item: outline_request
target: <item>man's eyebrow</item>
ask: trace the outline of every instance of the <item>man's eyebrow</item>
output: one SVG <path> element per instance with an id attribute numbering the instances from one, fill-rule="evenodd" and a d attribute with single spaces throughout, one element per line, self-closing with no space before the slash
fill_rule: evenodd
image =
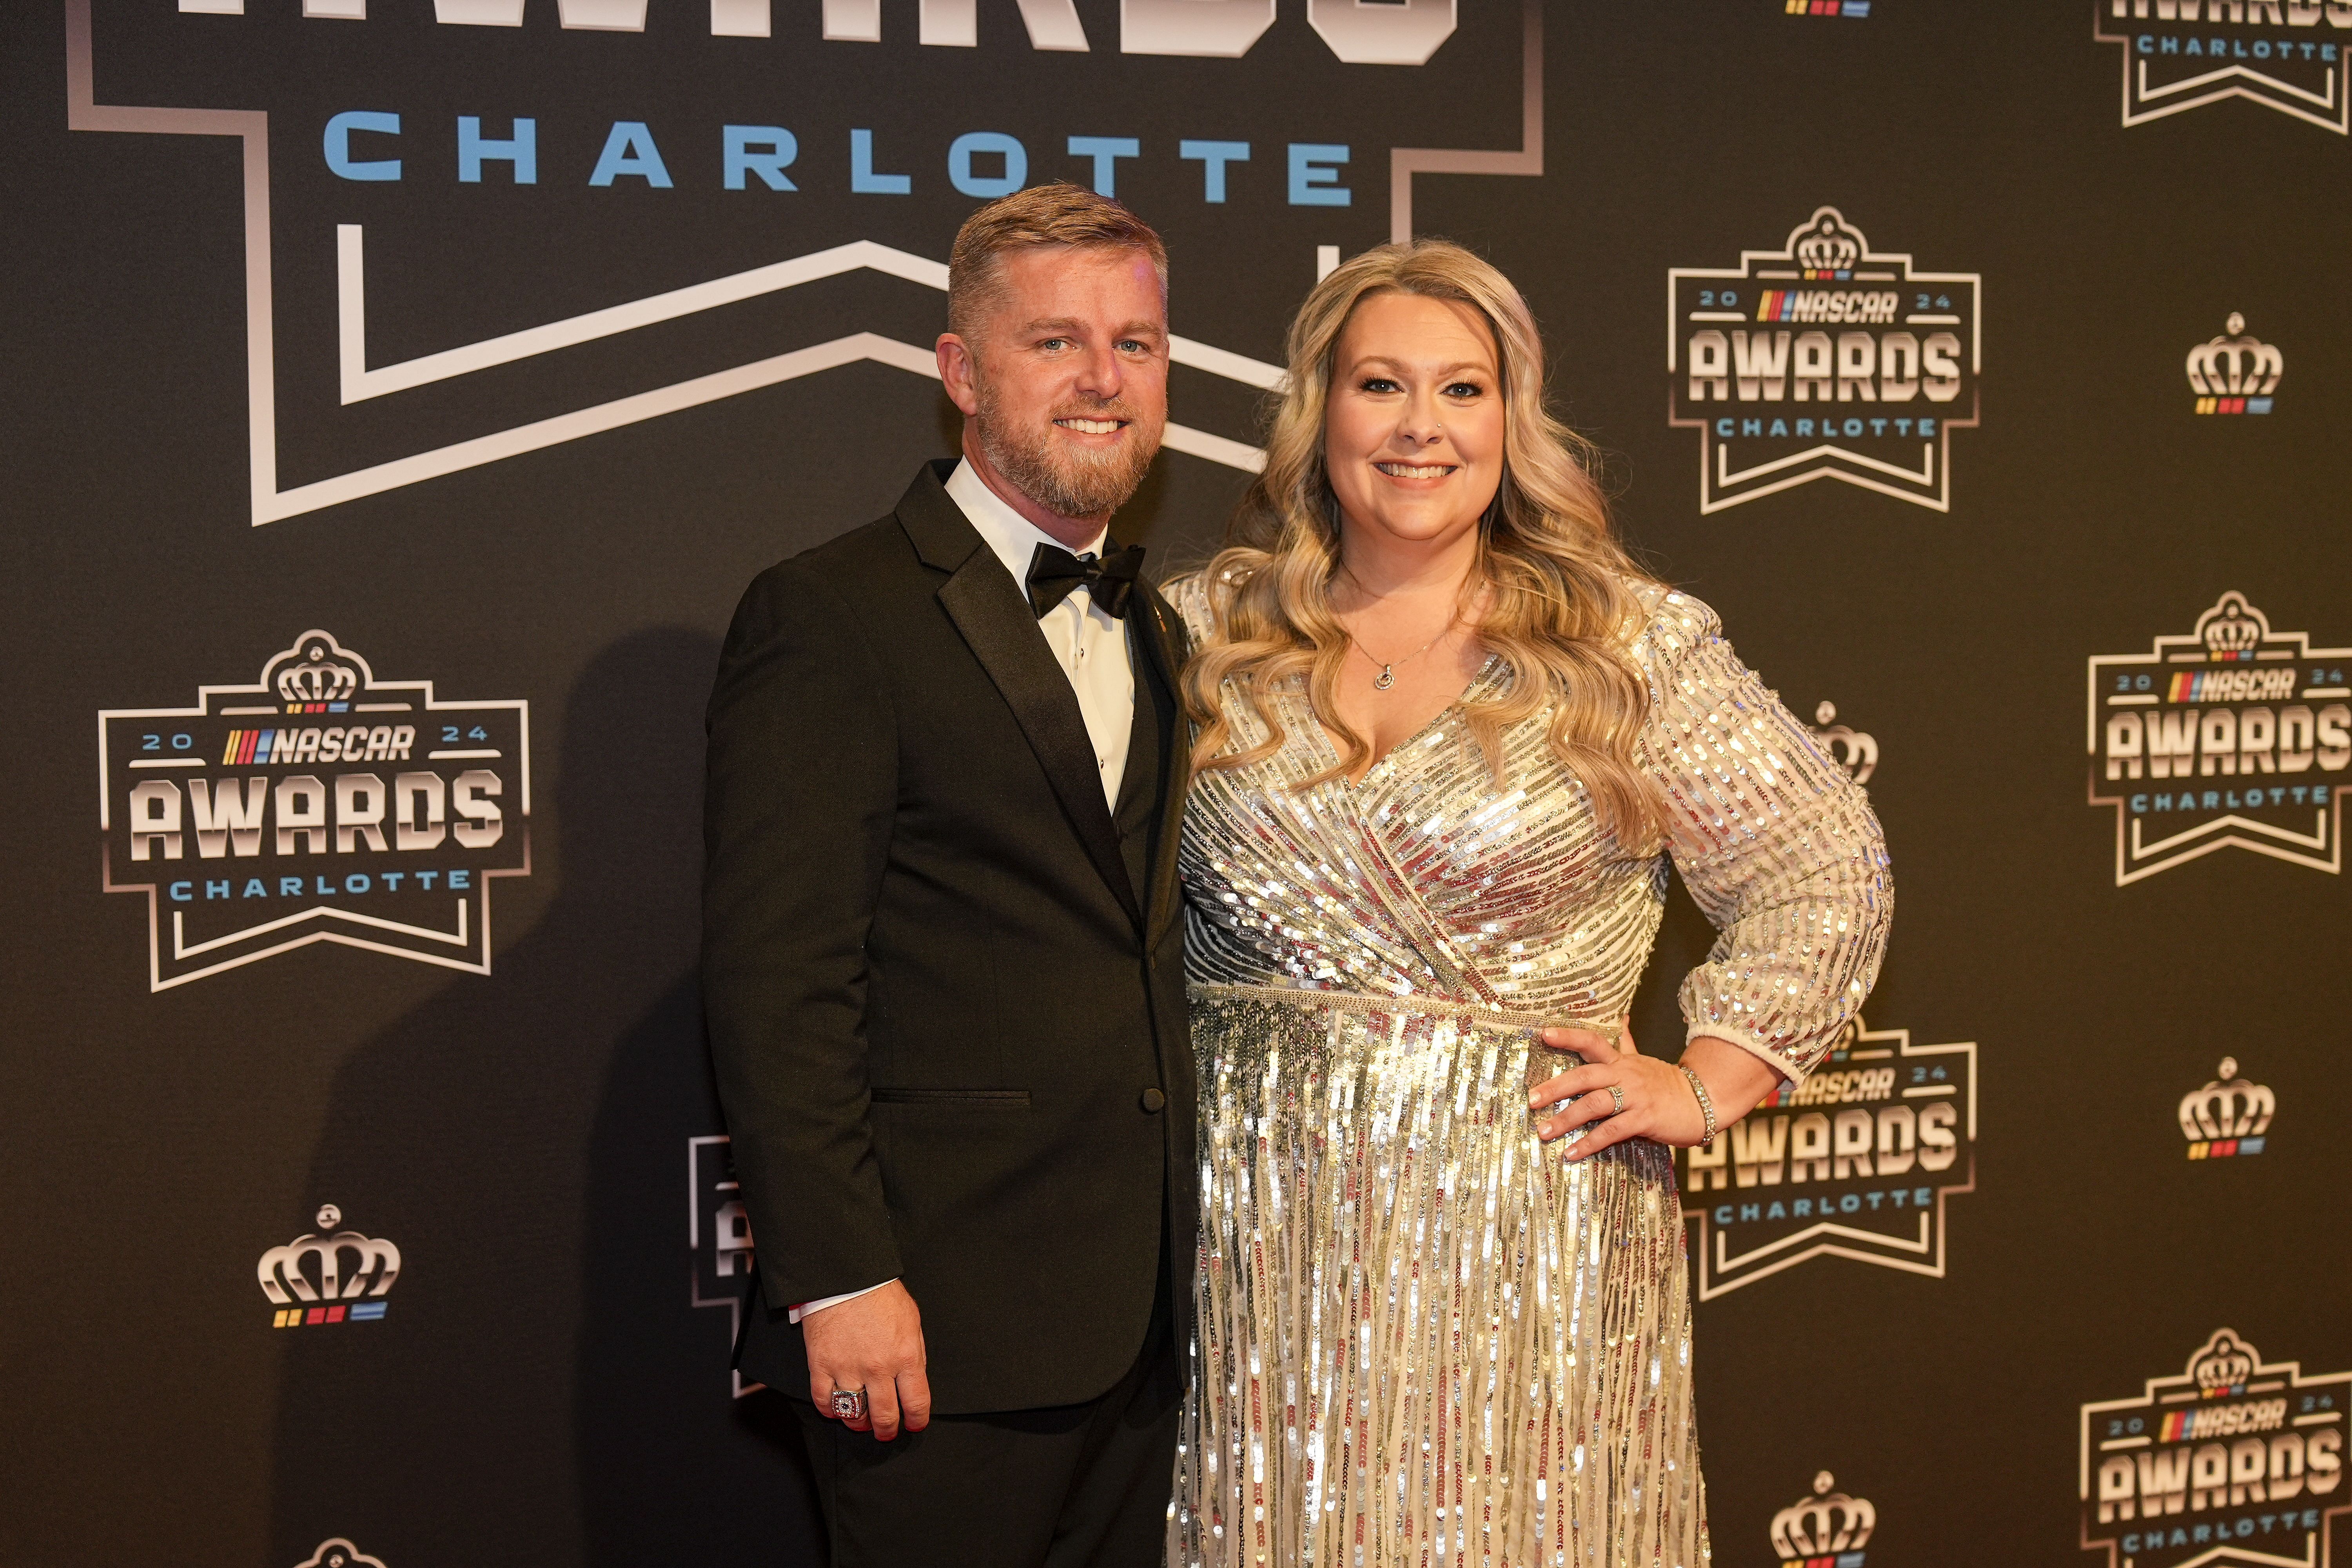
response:
<path id="1" fill-rule="evenodd" d="M 1024 334 L 1042 332 L 1055 332 L 1082 336 L 1087 325 L 1074 318 L 1043 318 L 1024 323 L 1020 330 Z M 1158 321 L 1138 320 L 1114 329 L 1111 334 L 1114 338 L 1139 336 L 1160 337 L 1165 335 L 1165 327 Z"/>

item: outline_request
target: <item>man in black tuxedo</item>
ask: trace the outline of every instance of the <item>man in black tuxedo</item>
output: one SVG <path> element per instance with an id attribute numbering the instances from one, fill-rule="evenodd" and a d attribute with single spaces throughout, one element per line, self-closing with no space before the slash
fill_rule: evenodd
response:
<path id="1" fill-rule="evenodd" d="M 751 584 L 731 626 L 709 711 L 704 990 L 719 1086 L 759 1253 L 738 1359 L 743 1372 L 793 1397 L 810 1447 L 837 1565 L 1157 1565 L 1168 1507 L 1195 1248 L 1194 1083 L 1185 1023 L 1175 858 L 1187 753 L 1175 690 L 1181 623 L 1137 573 L 1142 551 L 1108 549 L 1106 521 L 1142 479 L 1166 423 L 1165 252 L 1156 234 L 1112 201 L 1066 184 L 1029 189 L 978 211 L 957 237 L 939 367 L 965 423 L 961 460 L 927 464 L 890 515 L 770 569 Z"/>

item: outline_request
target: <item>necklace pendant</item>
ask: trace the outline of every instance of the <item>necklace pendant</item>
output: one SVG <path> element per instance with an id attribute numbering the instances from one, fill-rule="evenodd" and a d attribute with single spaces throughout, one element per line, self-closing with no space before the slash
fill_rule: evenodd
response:
<path id="1" fill-rule="evenodd" d="M 1394 680 L 1392 665 L 1383 664 L 1381 674 L 1374 680 L 1375 689 L 1384 691 L 1391 688 Z"/>

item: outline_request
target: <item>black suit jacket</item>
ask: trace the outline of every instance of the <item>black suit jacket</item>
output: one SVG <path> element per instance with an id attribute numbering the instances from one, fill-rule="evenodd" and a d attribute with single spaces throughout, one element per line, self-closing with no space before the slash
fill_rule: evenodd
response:
<path id="1" fill-rule="evenodd" d="M 901 1278 L 921 1309 L 936 1410 L 952 1414 L 1076 1404 L 1108 1390 L 1141 1352 L 1164 1257 L 1181 1342 L 1187 1339 L 1196 1226 L 1195 1095 L 1184 1012 L 1175 861 L 1186 752 L 1174 692 L 1181 623 L 1141 584 L 1128 614 L 1138 721 L 1118 813 L 1108 807 L 1077 700 L 1015 583 L 942 488 L 953 463 L 929 464 L 891 515 L 768 570 L 746 592 L 729 634 L 709 711 L 703 986 L 719 1085 L 757 1250 L 757 1282 L 738 1354 L 744 1373 L 805 1399 L 805 1355 L 786 1307 Z"/>

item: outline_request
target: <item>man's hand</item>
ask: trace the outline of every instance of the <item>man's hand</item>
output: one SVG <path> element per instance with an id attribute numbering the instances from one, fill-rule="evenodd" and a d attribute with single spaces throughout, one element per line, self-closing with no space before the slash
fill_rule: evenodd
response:
<path id="1" fill-rule="evenodd" d="M 820 1414 L 831 1415 L 834 1392 L 864 1390 L 867 1413 L 844 1424 L 853 1430 L 870 1431 L 878 1441 L 891 1441 L 900 1430 L 920 1431 L 929 1423 L 931 1398 L 926 1375 L 927 1359 L 919 1309 L 901 1281 L 895 1281 L 850 1300 L 823 1309 L 802 1319 L 813 1399 Z"/>

